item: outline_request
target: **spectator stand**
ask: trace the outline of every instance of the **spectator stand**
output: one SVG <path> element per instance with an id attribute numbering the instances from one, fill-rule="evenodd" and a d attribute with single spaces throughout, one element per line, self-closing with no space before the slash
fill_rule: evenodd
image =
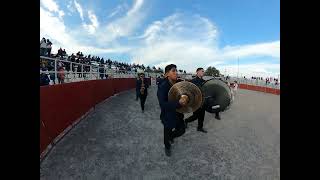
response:
<path id="1" fill-rule="evenodd" d="M 50 79 L 50 85 L 55 84 L 59 84 L 62 77 L 64 77 L 62 83 L 76 82 L 80 81 L 95 80 L 99 79 L 116 78 L 132 78 L 137 77 L 137 73 L 131 69 L 127 69 L 115 66 L 111 66 L 95 63 L 79 63 L 68 60 L 70 58 L 63 57 L 57 58 L 53 58 L 42 56 L 40 56 L 40 74 L 46 73 Z M 146 78 L 151 77 L 155 77 L 160 76 L 160 73 L 145 72 Z"/>

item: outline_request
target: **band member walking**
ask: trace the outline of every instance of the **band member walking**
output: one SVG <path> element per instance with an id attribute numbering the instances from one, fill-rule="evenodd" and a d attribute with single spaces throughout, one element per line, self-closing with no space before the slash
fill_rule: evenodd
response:
<path id="1" fill-rule="evenodd" d="M 168 101 L 168 93 L 170 89 L 177 81 L 177 69 L 176 65 L 172 64 L 165 66 L 165 70 L 166 78 L 159 84 L 157 94 L 158 99 L 161 110 L 160 118 L 164 127 L 164 137 L 165 153 L 167 156 L 171 156 L 171 145 L 173 142 L 174 138 L 178 137 L 184 134 L 185 132 L 184 116 L 182 113 L 176 112 L 176 109 L 186 105 L 187 104 L 187 100 L 186 98 L 182 96 L 179 100 L 175 101 Z"/>
<path id="2" fill-rule="evenodd" d="M 142 113 L 144 113 L 145 102 L 147 97 L 148 92 L 147 90 L 149 86 L 149 83 L 145 77 L 143 73 L 141 73 L 140 76 L 139 80 L 136 81 L 136 85 L 137 89 L 139 89 L 138 95 L 140 99 L 141 109 L 142 109 Z"/>
<path id="3" fill-rule="evenodd" d="M 205 115 L 205 109 L 203 106 L 198 109 L 198 110 L 193 113 L 193 115 L 186 119 L 185 118 L 186 127 L 188 123 L 193 121 L 197 119 L 198 119 L 198 124 L 197 131 L 198 131 L 206 133 L 208 132 L 203 128 L 203 124 Z M 191 82 L 198 86 L 200 89 L 205 82 L 205 81 L 203 78 L 204 74 L 204 70 L 203 68 L 199 68 L 196 70 L 196 74 L 197 73 L 195 78 L 191 80 Z M 221 119 L 219 111 L 215 113 L 215 118 L 219 120 Z"/>
<path id="4" fill-rule="evenodd" d="M 205 115 L 205 109 L 203 106 L 201 107 L 193 113 L 193 115 L 186 119 L 185 120 L 186 128 L 187 126 L 187 124 L 197 119 L 198 119 L 198 124 L 197 131 L 204 132 L 202 133 L 207 133 L 207 131 L 203 128 L 203 124 Z M 203 78 L 204 74 L 204 70 L 203 68 L 199 68 L 196 70 L 196 74 L 197 73 L 195 78 L 191 80 L 191 82 L 200 88 L 202 88 L 201 87 L 205 81 Z"/>

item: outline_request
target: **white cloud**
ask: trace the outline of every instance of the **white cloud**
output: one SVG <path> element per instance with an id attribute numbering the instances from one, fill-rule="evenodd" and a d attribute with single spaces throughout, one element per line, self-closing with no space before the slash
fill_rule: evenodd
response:
<path id="1" fill-rule="evenodd" d="M 41 4 L 50 11 L 54 12 L 58 12 L 59 10 L 59 8 L 57 4 L 52 0 L 41 0 Z"/>
<path id="2" fill-rule="evenodd" d="M 254 63 L 250 64 L 239 64 L 239 74 L 238 71 L 238 65 L 219 65 L 215 66 L 220 70 L 220 73 L 225 74 L 232 76 L 236 76 L 243 77 L 243 76 L 250 77 L 254 76 L 259 77 L 264 77 L 262 78 L 269 77 L 277 77 L 280 72 L 280 64 L 264 63 Z"/>
<path id="3" fill-rule="evenodd" d="M 70 0 L 67 6 L 67 8 L 70 12 L 67 14 L 72 15 L 72 13 L 74 13 L 76 11 L 74 7 L 73 2 L 74 1 Z"/>
<path id="4" fill-rule="evenodd" d="M 141 24 L 144 17 L 144 13 L 141 10 L 144 1 L 142 0 L 135 0 L 135 1 L 131 9 L 129 9 L 127 13 L 123 16 L 112 21 L 104 27 L 101 28 L 103 29 L 99 32 L 97 34 L 98 39 L 101 44 L 115 40 L 120 37 L 125 37 L 131 35 Z"/>
<path id="5" fill-rule="evenodd" d="M 54 0 L 41 0 L 41 4 L 42 4 L 44 8 L 48 9 L 50 12 L 54 12 L 58 13 L 58 14 L 61 19 L 64 15 L 64 12 L 61 10 L 59 10 L 59 6 L 57 4 Z"/>
<path id="6" fill-rule="evenodd" d="M 222 52 L 225 57 L 225 58 L 232 57 L 230 58 L 239 57 L 243 57 L 255 55 L 261 55 L 268 56 L 276 58 L 280 58 L 280 41 L 273 41 L 275 42 L 262 43 L 250 45 L 236 46 L 230 47 L 232 46 L 228 46 L 222 49 Z"/>
<path id="7" fill-rule="evenodd" d="M 83 23 L 84 28 L 90 33 L 88 34 L 93 34 L 95 33 L 97 28 L 99 27 L 99 23 L 97 18 L 95 14 L 91 11 L 89 9 L 88 14 L 89 19 L 91 22 L 91 24 L 89 24 Z"/>
<path id="8" fill-rule="evenodd" d="M 81 19 L 82 19 L 82 22 L 84 20 L 83 15 L 83 10 L 80 4 L 75 0 L 74 1 L 74 3 L 77 10 L 79 14 Z"/>
<path id="9" fill-rule="evenodd" d="M 269 57 L 272 59 L 279 59 L 280 55 L 280 41 L 236 46 L 228 46 L 221 49 L 218 45 L 219 32 L 216 25 L 206 18 L 197 15 L 189 16 L 180 13 L 176 13 L 167 17 L 160 21 L 156 21 L 149 26 L 139 38 L 141 41 L 134 50 L 130 52 L 131 56 L 135 59 L 140 58 L 141 63 L 160 66 L 162 69 L 169 62 L 176 64 L 179 69 L 183 69 L 193 73 L 198 66 L 206 68 L 210 65 L 221 65 L 238 58 L 261 57 Z M 272 72 L 268 69 L 254 68 L 264 73 Z"/>
<path id="10" fill-rule="evenodd" d="M 49 38 L 53 43 L 52 49 L 52 53 L 56 53 L 59 48 L 61 47 L 66 49 L 67 53 L 75 53 L 79 51 L 81 51 L 86 54 L 91 54 L 114 53 L 121 53 L 126 52 L 130 50 L 128 47 L 119 47 L 105 48 L 101 48 L 94 46 L 87 45 L 83 45 L 79 42 L 78 42 L 76 37 L 72 37 L 70 31 L 65 25 L 63 20 L 59 18 L 50 12 L 41 7 L 40 8 L 40 38 L 45 37 L 45 38 Z"/>
<path id="11" fill-rule="evenodd" d="M 65 24 L 63 19 L 64 13 L 53 0 L 41 0 L 40 15 L 40 38 L 43 37 L 49 38 L 53 43 L 53 52 L 56 52 L 59 47 L 65 48 L 69 54 L 81 51 L 86 54 L 121 53 L 127 53 L 135 63 L 137 63 L 164 68 L 168 64 L 173 63 L 177 65 L 179 69 L 183 69 L 193 73 L 198 66 L 206 68 L 211 65 L 216 66 L 223 74 L 226 67 L 229 74 L 236 75 L 237 69 L 237 65 L 227 65 L 239 58 L 242 60 L 256 58 L 271 59 L 273 63 L 265 61 L 260 63 L 242 64 L 239 67 L 240 73 L 247 76 L 256 75 L 260 74 L 263 77 L 272 74 L 274 75 L 280 72 L 280 41 L 266 42 L 234 46 L 219 47 L 219 29 L 213 22 L 206 18 L 199 15 L 188 15 L 181 13 L 175 13 L 161 20 L 155 21 L 148 26 L 141 35 L 137 35 L 137 31 L 146 15 L 145 9 L 143 9 L 144 0 L 135 0 L 131 8 L 121 4 L 108 16 L 111 17 L 120 14 L 119 12 L 127 9 L 127 12 L 122 16 L 106 24 L 101 24 L 93 10 L 84 10 L 80 4 L 76 0 L 70 1 L 67 7 L 70 12 L 78 12 L 82 21 L 80 28 L 71 29 Z M 127 38 L 127 44 L 134 46 L 129 47 L 118 44 L 117 39 L 121 37 Z M 87 14 L 89 23 L 84 22 Z M 136 37 L 132 38 L 133 33 Z"/>
<path id="12" fill-rule="evenodd" d="M 123 5 L 119 5 L 110 13 L 111 14 L 107 17 L 110 18 L 114 16 L 120 12 L 123 8 Z"/>

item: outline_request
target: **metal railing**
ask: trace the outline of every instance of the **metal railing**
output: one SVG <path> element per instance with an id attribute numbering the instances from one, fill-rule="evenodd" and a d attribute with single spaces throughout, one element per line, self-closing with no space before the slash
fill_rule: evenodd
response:
<path id="1" fill-rule="evenodd" d="M 235 81 L 237 81 L 238 84 L 245 84 L 258 86 L 272 88 L 276 89 L 280 89 L 280 82 L 279 80 L 276 84 L 276 81 L 272 81 L 268 83 L 266 83 L 266 80 L 250 79 L 241 78 L 233 77 L 229 77 L 231 78 L 227 80 L 231 83 Z"/>
<path id="2" fill-rule="evenodd" d="M 44 73 L 48 75 L 53 84 L 65 83 L 82 81 L 102 79 L 111 78 L 133 78 L 137 77 L 138 72 L 132 71 L 114 69 L 107 67 L 103 66 L 103 67 L 96 65 L 79 63 L 70 61 L 64 59 L 52 58 L 40 56 L 40 64 L 45 64 L 45 66 L 48 70 L 43 72 L 40 67 L 40 74 Z M 145 77 L 155 77 L 160 76 L 160 73 L 145 72 Z M 61 75 L 65 77 L 62 83 L 60 80 L 63 80 L 58 76 Z M 60 70 L 62 66 L 64 70 Z"/>

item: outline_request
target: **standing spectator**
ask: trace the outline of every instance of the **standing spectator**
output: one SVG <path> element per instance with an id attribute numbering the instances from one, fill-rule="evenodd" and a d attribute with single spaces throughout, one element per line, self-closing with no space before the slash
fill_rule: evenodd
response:
<path id="1" fill-rule="evenodd" d="M 82 65 L 79 65 L 77 66 L 78 78 L 82 78 L 82 71 L 81 73 L 82 69 Z"/>
<path id="2" fill-rule="evenodd" d="M 103 79 L 104 75 L 105 75 L 104 68 L 102 64 L 100 64 L 99 69 L 99 74 L 101 79 Z"/>
<path id="3" fill-rule="evenodd" d="M 58 70 L 58 83 L 60 84 L 64 83 L 65 76 L 64 71 L 64 69 L 61 65 Z"/>
<path id="4" fill-rule="evenodd" d="M 59 49 L 57 54 L 56 57 L 62 57 L 63 55 L 61 46 L 60 49 Z"/>
<path id="5" fill-rule="evenodd" d="M 50 57 L 51 55 L 52 44 L 48 38 L 47 40 L 47 56 Z"/>
<path id="6" fill-rule="evenodd" d="M 66 51 L 65 50 L 64 48 L 62 52 L 62 57 L 67 55 Z"/>
<path id="7" fill-rule="evenodd" d="M 47 39 L 43 38 L 42 39 L 40 42 L 40 56 L 45 56 L 46 52 L 47 45 L 46 40 Z"/>
<path id="8" fill-rule="evenodd" d="M 238 85 L 237 81 L 234 81 L 233 86 L 233 95 L 235 96 L 237 92 L 238 86 Z"/>

